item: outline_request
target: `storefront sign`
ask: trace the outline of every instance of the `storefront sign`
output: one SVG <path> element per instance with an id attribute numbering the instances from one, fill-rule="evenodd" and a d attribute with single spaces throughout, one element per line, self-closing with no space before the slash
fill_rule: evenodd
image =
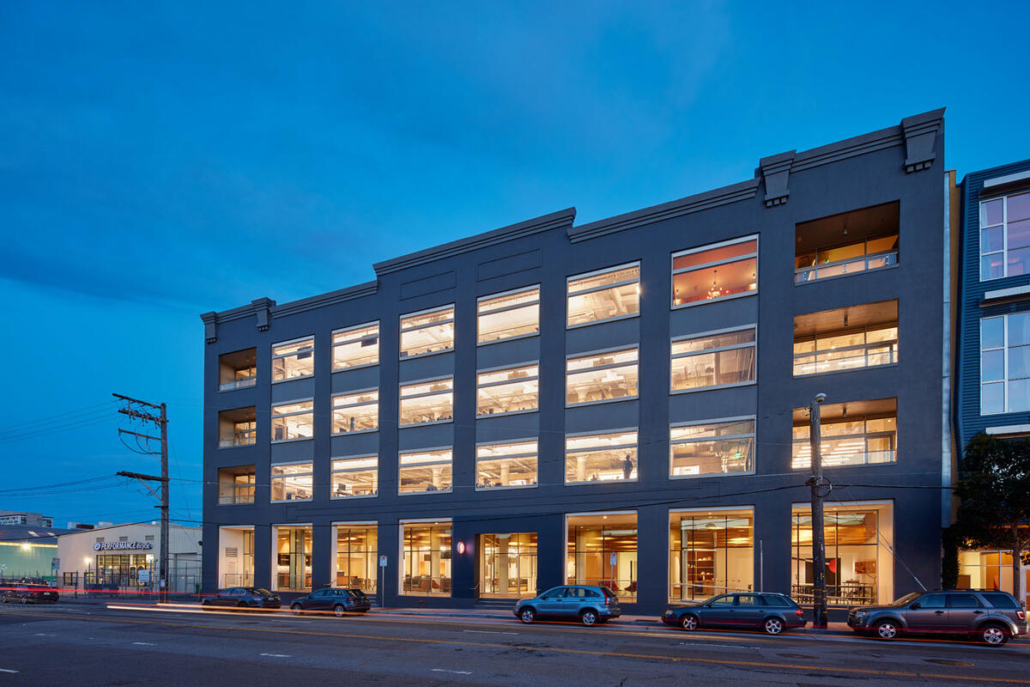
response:
<path id="1" fill-rule="evenodd" d="M 149 583 L 150 579 L 150 571 L 146 569 L 142 569 L 137 572 L 137 578 L 140 583 Z"/>
<path id="2" fill-rule="evenodd" d="M 109 550 L 149 550 L 153 548 L 152 542 L 137 542 L 96 542 L 93 547 L 94 551 Z"/>

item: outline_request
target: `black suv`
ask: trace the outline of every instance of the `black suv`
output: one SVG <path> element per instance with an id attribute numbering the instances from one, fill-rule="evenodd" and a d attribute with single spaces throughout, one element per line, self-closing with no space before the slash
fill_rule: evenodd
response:
<path id="1" fill-rule="evenodd" d="M 1001 645 L 1011 639 L 1027 632 L 1026 614 L 1014 596 L 1006 592 L 990 590 L 937 590 L 939 591 L 911 593 L 886 606 L 866 606 L 849 609 L 848 625 L 858 633 L 871 634 L 885 640 L 891 640 L 904 633 L 956 634 L 979 639 L 990 645 Z"/>

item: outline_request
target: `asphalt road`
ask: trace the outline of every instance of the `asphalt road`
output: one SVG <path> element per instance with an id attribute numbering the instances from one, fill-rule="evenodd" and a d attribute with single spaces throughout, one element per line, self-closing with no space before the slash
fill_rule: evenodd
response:
<path id="1" fill-rule="evenodd" d="M 728 680 L 730 684 L 837 685 L 865 684 L 1030 685 L 1030 642 L 1021 639 L 999 648 L 963 642 L 900 640 L 891 643 L 847 636 L 788 635 L 776 637 L 736 632 L 686 633 L 675 629 L 615 623 L 590 628 L 558 623 L 521 624 L 515 621 L 463 618 L 423 618 L 382 613 L 341 618 L 156 609 L 60 604 L 53 606 L 0 605 L 0 686 L 186 685 L 230 687 L 349 685 L 516 685 L 525 687 L 588 685 L 706 685 Z"/>

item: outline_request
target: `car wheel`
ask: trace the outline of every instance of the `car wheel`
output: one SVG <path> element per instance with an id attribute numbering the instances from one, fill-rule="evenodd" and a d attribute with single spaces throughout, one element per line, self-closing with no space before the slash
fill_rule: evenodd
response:
<path id="1" fill-rule="evenodd" d="M 342 605 L 338 604 L 333 607 L 334 616 L 338 617 L 342 617 L 346 614 L 345 607 Z"/>
<path id="2" fill-rule="evenodd" d="M 247 608 L 247 604 L 243 601 L 239 601 L 236 605 L 237 608 Z"/>
<path id="3" fill-rule="evenodd" d="M 301 615 L 303 611 L 302 605 L 298 604 L 292 604 L 291 607 L 291 611 L 293 615 Z"/>
<path id="4" fill-rule="evenodd" d="M 778 618 L 773 617 L 765 620 L 763 628 L 766 633 L 772 635 L 778 635 L 783 631 L 784 627 L 783 621 Z"/>
<path id="5" fill-rule="evenodd" d="M 887 620 L 879 622 L 873 627 L 877 637 L 884 640 L 894 640 L 900 633 L 898 626 L 894 621 Z"/>
<path id="6" fill-rule="evenodd" d="M 687 631 L 693 631 L 698 629 L 699 625 L 699 621 L 698 617 L 692 614 L 686 614 L 680 618 L 680 624 L 682 628 Z"/>
<path id="7" fill-rule="evenodd" d="M 1000 646 L 1006 643 L 1009 638 L 1009 633 L 1003 626 L 992 623 L 982 626 L 978 631 L 979 637 L 985 643 L 992 646 Z"/>
<path id="8" fill-rule="evenodd" d="M 581 613 L 580 618 L 583 625 L 588 626 L 592 626 L 597 623 L 598 617 L 596 611 L 591 609 L 587 609 Z"/>
<path id="9" fill-rule="evenodd" d="M 536 618 L 536 614 L 533 608 L 525 608 L 520 611 L 519 618 L 523 623 L 528 624 L 532 623 Z"/>

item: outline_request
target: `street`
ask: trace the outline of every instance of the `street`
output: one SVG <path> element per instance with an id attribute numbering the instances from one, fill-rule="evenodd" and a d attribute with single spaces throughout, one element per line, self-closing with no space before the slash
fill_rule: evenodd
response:
<path id="1" fill-rule="evenodd" d="M 555 623 L 520 624 L 515 620 L 463 617 L 422 617 L 376 610 L 366 616 L 330 617 L 295 617 L 286 612 L 254 614 L 110 604 L 91 605 L 70 603 L 51 606 L 2 605 L 0 611 L 0 685 L 238 685 L 257 686 L 366 684 L 385 685 L 682 685 L 731 681 L 736 684 L 843 685 L 873 680 L 880 684 L 1030 684 L 1030 646 L 1024 638 L 999 648 L 955 641 L 900 640 L 890 643 L 844 635 L 820 635 L 802 632 L 776 637 L 736 632 L 702 632 L 691 634 L 661 626 L 619 621 L 591 628 Z"/>

